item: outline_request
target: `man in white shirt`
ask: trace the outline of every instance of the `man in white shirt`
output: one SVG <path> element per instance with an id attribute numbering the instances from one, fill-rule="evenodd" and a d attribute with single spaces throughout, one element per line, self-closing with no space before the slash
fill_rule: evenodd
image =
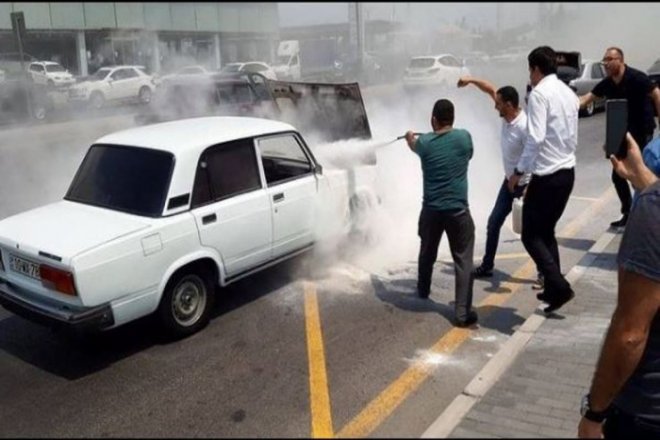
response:
<path id="1" fill-rule="evenodd" d="M 532 172 L 532 177 L 527 189 L 523 211 L 523 224 L 522 239 L 524 246 L 544 276 L 544 292 L 536 296 L 549 305 L 543 311 L 550 314 L 575 297 L 570 285 L 561 273 L 558 247 L 555 235 L 555 227 L 567 204 L 575 180 L 574 169 L 576 161 L 575 151 L 577 144 L 579 99 L 571 89 L 557 78 L 556 52 L 547 45 L 534 49 L 528 56 L 530 79 L 533 88 L 529 94 L 527 112 L 527 136 L 522 154 L 513 174 L 509 179 L 509 189 L 513 190 L 525 173 Z"/>
<path id="2" fill-rule="evenodd" d="M 527 117 L 524 111 L 519 107 L 519 96 L 515 88 L 511 86 L 505 86 L 497 90 L 494 85 L 487 80 L 466 76 L 460 78 L 457 84 L 459 88 L 472 84 L 493 99 L 497 111 L 502 119 L 501 140 L 502 157 L 505 175 L 493 208 L 488 218 L 486 246 L 482 263 L 472 273 L 477 278 L 489 277 L 493 276 L 494 261 L 501 228 L 506 218 L 511 212 L 514 199 L 522 196 L 530 179 L 530 173 L 525 174 L 518 182 L 513 191 L 509 190 L 508 183 L 509 176 L 513 175 L 515 166 L 517 165 L 523 151 L 524 142 L 527 135 Z M 539 284 L 542 285 L 542 276 L 539 270 Z"/>

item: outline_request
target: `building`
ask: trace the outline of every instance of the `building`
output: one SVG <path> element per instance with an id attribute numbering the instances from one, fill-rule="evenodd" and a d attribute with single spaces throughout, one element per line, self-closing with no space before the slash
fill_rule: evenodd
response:
<path id="1" fill-rule="evenodd" d="M 12 32 L 10 13 L 23 11 L 27 33 L 22 50 L 38 59 L 58 61 L 73 73 L 85 76 L 102 66 L 114 64 L 141 64 L 154 71 L 171 70 L 183 64 L 202 64 L 213 70 L 229 62 L 255 60 L 270 62 L 274 61 L 279 35 L 279 21 L 277 3 L 213 3 L 135 2 L 131 3 L 111 2 L 19 2 L 0 3 L 0 53 L 17 52 L 17 43 Z"/>

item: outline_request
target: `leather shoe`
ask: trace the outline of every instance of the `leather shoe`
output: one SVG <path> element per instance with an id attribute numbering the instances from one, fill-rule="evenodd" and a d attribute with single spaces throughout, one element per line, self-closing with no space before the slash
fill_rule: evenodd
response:
<path id="1" fill-rule="evenodd" d="M 574 298 L 575 295 L 573 291 L 571 290 L 569 294 L 564 296 L 557 300 L 550 302 L 548 306 L 544 308 L 544 313 L 549 314 L 557 310 L 563 306 L 565 304 Z"/>
<path id="2" fill-rule="evenodd" d="M 620 220 L 612 222 L 610 225 L 612 227 L 624 227 L 626 224 L 628 219 L 628 215 L 626 214 L 624 214 Z"/>
<path id="3" fill-rule="evenodd" d="M 456 319 L 456 323 L 455 325 L 462 328 L 471 326 L 477 323 L 478 321 L 478 315 L 475 310 L 471 310 L 467 315 L 468 316 L 464 319 Z"/>

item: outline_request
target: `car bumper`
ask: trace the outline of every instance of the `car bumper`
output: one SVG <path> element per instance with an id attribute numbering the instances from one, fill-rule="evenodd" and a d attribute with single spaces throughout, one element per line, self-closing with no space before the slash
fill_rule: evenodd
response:
<path id="1" fill-rule="evenodd" d="M 113 326 L 115 321 L 111 306 L 107 304 L 93 307 L 71 307 L 38 298 L 25 290 L 4 281 L 0 279 L 0 303 L 3 307 L 17 315 L 46 326 L 65 328 L 77 331 L 90 331 L 101 330 Z"/>

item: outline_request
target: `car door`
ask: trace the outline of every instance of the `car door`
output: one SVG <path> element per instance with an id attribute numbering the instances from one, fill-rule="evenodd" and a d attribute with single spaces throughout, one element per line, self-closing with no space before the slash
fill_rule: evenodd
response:
<path id="1" fill-rule="evenodd" d="M 315 165 L 311 156 L 303 147 L 301 141 L 293 132 L 257 138 L 258 153 L 262 164 L 267 190 L 273 213 L 273 258 L 285 255 L 311 244 L 314 240 L 314 214 L 316 195 L 318 188 L 314 171 Z"/>
<path id="2" fill-rule="evenodd" d="M 44 66 L 37 64 L 32 64 L 29 69 L 32 77 L 33 81 L 38 84 L 46 84 L 47 80 Z"/>
<path id="3" fill-rule="evenodd" d="M 210 147 L 200 156 L 195 177 L 192 201 L 192 213 L 195 218 L 202 245 L 216 249 L 221 256 L 227 276 L 231 277 L 266 262 L 271 257 L 272 229 L 272 211 L 268 193 L 263 184 L 253 139 L 245 139 L 225 143 Z"/>
<path id="4" fill-rule="evenodd" d="M 106 99 L 111 100 L 116 100 L 122 98 L 122 82 L 124 78 L 124 69 L 115 69 L 107 78 L 108 86 L 107 88 Z"/>

